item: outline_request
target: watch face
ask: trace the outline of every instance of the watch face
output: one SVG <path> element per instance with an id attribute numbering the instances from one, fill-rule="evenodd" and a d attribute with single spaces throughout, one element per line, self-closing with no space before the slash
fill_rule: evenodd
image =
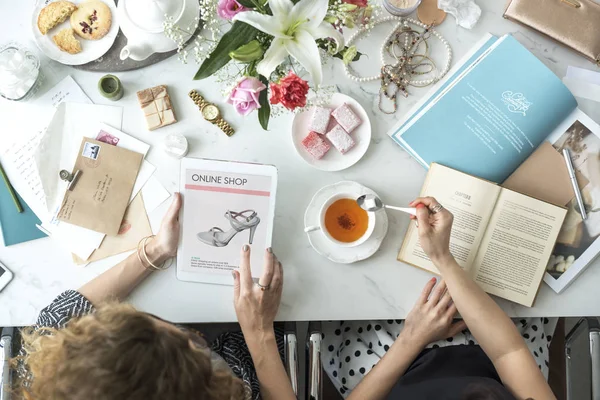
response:
<path id="1" fill-rule="evenodd" d="M 211 121 L 215 119 L 219 116 L 219 111 L 217 107 L 215 105 L 209 104 L 202 108 L 202 114 L 206 120 Z"/>

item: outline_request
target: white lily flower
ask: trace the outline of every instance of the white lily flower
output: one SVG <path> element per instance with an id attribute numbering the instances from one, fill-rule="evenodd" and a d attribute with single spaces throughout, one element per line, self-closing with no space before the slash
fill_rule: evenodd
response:
<path id="1" fill-rule="evenodd" d="M 301 0 L 295 4 L 290 0 L 268 0 L 273 16 L 253 11 L 240 12 L 232 19 L 244 22 L 267 34 L 274 36 L 272 43 L 265 53 L 263 59 L 257 65 L 257 72 L 268 79 L 273 71 L 282 63 L 288 54 L 298 61 L 310 74 L 317 88 L 322 82 L 322 71 L 320 53 L 315 40 L 321 38 L 331 38 L 335 40 L 337 45 L 336 53 L 344 44 L 343 36 L 329 23 L 323 21 L 326 15 L 328 7 L 328 0 Z"/>

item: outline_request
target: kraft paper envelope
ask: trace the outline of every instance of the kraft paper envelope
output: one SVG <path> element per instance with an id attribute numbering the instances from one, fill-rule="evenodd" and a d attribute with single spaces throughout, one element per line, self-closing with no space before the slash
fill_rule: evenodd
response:
<path id="1" fill-rule="evenodd" d="M 138 193 L 128 207 L 123 218 L 118 235 L 116 236 L 106 236 L 99 248 L 95 250 L 87 260 L 82 259 L 73 254 L 72 257 L 75 264 L 81 265 L 96 261 L 118 254 L 135 249 L 142 238 L 152 235 L 152 231 L 146 211 L 145 203 L 142 198 L 142 194 Z"/>
<path id="2" fill-rule="evenodd" d="M 549 142 L 544 142 L 521 165 L 502 185 L 503 187 L 538 199 L 561 207 L 566 206 L 575 196 L 563 155 L 556 150 Z M 580 188 L 585 187 L 589 182 L 583 175 L 576 170 L 577 181 Z"/>
<path id="3" fill-rule="evenodd" d="M 80 171 L 80 176 L 71 190 L 67 190 L 63 199 L 61 208 L 58 214 L 58 220 L 113 236 L 117 235 L 130 198 L 144 154 L 138 153 L 88 138 L 83 138 L 75 164 L 73 172 Z"/>

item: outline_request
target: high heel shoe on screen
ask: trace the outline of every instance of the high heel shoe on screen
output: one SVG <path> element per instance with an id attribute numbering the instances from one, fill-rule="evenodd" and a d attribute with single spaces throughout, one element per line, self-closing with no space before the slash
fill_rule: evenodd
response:
<path id="1" fill-rule="evenodd" d="M 249 244 L 253 244 L 254 235 L 257 228 L 261 221 L 257 214 L 254 210 L 246 210 L 241 212 L 229 211 L 225 212 L 225 218 L 230 222 L 232 229 L 226 232 L 218 227 L 214 227 L 206 232 L 201 232 L 197 234 L 197 238 L 205 244 L 217 247 L 226 247 L 237 234 L 246 230 L 249 230 Z"/>

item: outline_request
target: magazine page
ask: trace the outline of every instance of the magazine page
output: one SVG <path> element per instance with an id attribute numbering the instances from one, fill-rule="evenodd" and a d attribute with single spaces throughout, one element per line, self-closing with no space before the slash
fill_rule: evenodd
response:
<path id="1" fill-rule="evenodd" d="M 554 74 L 512 36 L 505 36 L 491 46 L 491 50 L 468 73 L 464 73 L 437 98 L 426 106 L 401 129 L 402 140 L 426 164 L 436 162 L 478 177 L 499 183 L 505 180 L 572 111 L 577 106 L 574 97 Z"/>
<path id="2" fill-rule="evenodd" d="M 488 33 L 481 38 L 469 51 L 465 56 L 455 64 L 443 78 L 439 81 L 397 122 L 395 126 L 388 131 L 388 135 L 390 136 L 422 164 L 425 168 L 429 168 L 429 165 L 424 163 L 417 154 L 414 153 L 410 147 L 403 141 L 401 133 L 405 125 L 410 122 L 427 106 L 433 101 L 447 88 L 453 84 L 455 80 L 459 78 L 461 74 L 470 69 L 471 65 L 475 63 L 499 38 Z"/>
<path id="3" fill-rule="evenodd" d="M 547 270 L 544 278 L 545 282 L 557 292 L 564 290 L 600 253 L 600 126 L 580 110 L 576 110 L 547 138 L 559 152 L 564 148 L 569 148 L 574 167 L 590 182 L 581 191 L 588 217 L 585 221 L 582 218 L 575 198 L 569 203 L 567 216 L 558 237 L 556 246 L 548 263 Z"/>
<path id="4" fill-rule="evenodd" d="M 182 183 L 181 192 L 183 196 L 182 233 L 180 252 L 178 256 L 178 272 L 223 275 L 227 277 L 225 281 L 231 283 L 231 271 L 239 267 L 241 247 L 249 243 L 253 250 L 251 254 L 252 275 L 257 278 L 262 274 L 264 250 L 271 245 L 273 222 L 275 193 L 272 193 L 276 176 L 252 174 L 253 167 L 266 168 L 264 166 L 205 160 L 185 160 L 201 163 L 196 167 L 182 161 Z M 197 281 L 204 281 L 201 277 Z"/>

